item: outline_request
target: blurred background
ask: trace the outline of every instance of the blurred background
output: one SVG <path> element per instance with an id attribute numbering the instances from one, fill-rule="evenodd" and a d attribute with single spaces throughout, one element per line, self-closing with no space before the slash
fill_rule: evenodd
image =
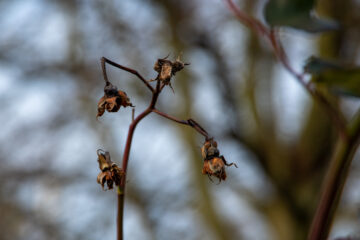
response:
<path id="1" fill-rule="evenodd" d="M 157 0 L 108 1 L 92 0 L 1 0 L 0 5 L 0 121 L 1 125 L 0 142 L 0 240 L 83 239 L 115 239 L 116 191 L 103 191 L 95 181 L 99 172 L 96 153 L 98 148 L 110 151 L 112 160 L 120 164 L 131 116 L 131 108 L 122 109 L 117 113 L 107 113 L 96 122 L 97 102 L 102 96 L 104 84 L 99 59 L 104 56 L 123 65 L 135 68 L 148 79 L 156 77 L 156 72 L 152 68 L 155 60 L 169 54 L 172 61 L 178 54 L 183 53 L 183 60 L 192 64 L 177 74 L 172 84 L 175 90 L 175 94 L 168 88 L 160 95 L 158 106 L 160 110 L 182 119 L 195 118 L 217 141 L 221 152 L 229 162 L 235 162 L 240 168 L 227 168 L 228 180 L 218 185 L 201 174 L 202 162 L 200 151 L 204 139 L 190 128 L 175 124 L 153 114 L 142 121 L 136 130 L 130 157 L 125 210 L 125 239 L 214 239 L 300 240 L 305 239 L 316 205 L 321 184 L 336 138 L 336 134 L 326 115 L 276 60 L 267 42 L 258 38 L 247 28 L 237 21 L 222 0 L 199 0 L 195 1 Z M 319 0 L 317 12 L 341 22 L 342 31 L 313 35 L 294 30 L 282 30 L 280 34 L 292 64 L 300 72 L 307 57 L 314 55 L 343 60 L 355 64 L 360 64 L 360 3 L 356 0 Z M 360 162 L 356 154 L 330 237 L 360 235 Z M 109 80 L 126 92 L 136 106 L 136 114 L 146 107 L 151 97 L 146 88 L 132 74 L 108 66 Z M 248 0 L 236 2 L 242 9 L 262 20 L 265 0 Z M 358 99 L 346 98 L 338 102 L 349 118 L 359 104 Z"/>

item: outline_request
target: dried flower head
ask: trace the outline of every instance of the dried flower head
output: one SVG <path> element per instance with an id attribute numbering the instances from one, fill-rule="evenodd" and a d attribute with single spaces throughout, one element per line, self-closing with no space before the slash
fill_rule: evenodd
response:
<path id="1" fill-rule="evenodd" d="M 124 173 L 122 169 L 120 168 L 113 162 L 111 160 L 109 152 L 98 149 L 97 152 L 98 157 L 99 167 L 101 171 L 98 175 L 97 178 L 97 182 L 102 185 L 103 190 L 106 182 L 108 189 L 112 189 L 114 182 L 117 187 L 120 183 L 122 177 Z"/>
<path id="2" fill-rule="evenodd" d="M 99 100 L 98 105 L 98 109 L 97 118 L 103 115 L 106 109 L 109 112 L 117 112 L 120 108 L 121 106 L 125 107 L 129 106 L 133 107 L 133 106 L 126 94 L 126 93 L 120 90 L 117 90 L 117 87 L 108 82 L 105 87 L 104 90 L 104 96 Z"/>
<path id="3" fill-rule="evenodd" d="M 180 59 L 180 57 L 176 57 L 178 58 L 173 62 L 169 60 L 168 61 L 166 56 L 165 58 L 159 59 L 155 62 L 154 69 L 158 74 L 157 78 L 154 80 L 160 80 L 164 85 L 168 85 L 171 87 L 170 79 L 171 81 L 171 79 L 176 73 L 184 68 L 184 66 L 189 65 L 188 63 L 183 63 Z"/>
<path id="4" fill-rule="evenodd" d="M 217 148 L 217 142 L 212 139 L 205 141 L 201 149 L 203 159 L 208 159 L 212 157 L 218 157 L 219 155 L 219 150 Z"/>
<path id="5" fill-rule="evenodd" d="M 221 182 L 221 180 L 226 180 L 225 164 L 223 160 L 223 158 L 215 157 L 212 158 L 208 160 L 204 160 L 204 166 L 203 164 L 202 174 L 207 174 L 210 178 L 210 176 L 214 176 L 218 178 Z"/>
<path id="6" fill-rule="evenodd" d="M 237 167 L 235 163 L 232 163 L 228 164 L 223 156 L 220 156 L 220 152 L 217 147 L 217 142 L 212 139 L 208 139 L 210 140 L 206 140 L 201 149 L 201 151 L 204 162 L 202 173 L 208 175 L 211 180 L 211 176 L 215 176 L 220 180 L 218 181 L 225 180 L 227 176 L 225 170 L 225 166 L 230 166 L 235 165 L 233 166 Z"/>

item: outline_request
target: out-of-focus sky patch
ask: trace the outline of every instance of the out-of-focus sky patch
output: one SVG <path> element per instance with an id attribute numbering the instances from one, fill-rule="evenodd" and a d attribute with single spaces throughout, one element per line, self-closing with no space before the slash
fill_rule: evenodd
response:
<path id="1" fill-rule="evenodd" d="M 30 0 L 25 2 L 21 1 L 12 1 L 12 4 L 8 4 L 4 6 L 7 8 L 0 17 L 1 21 L 0 22 L 0 26 L 1 28 L 5 28 L 9 31 L 3 31 L 1 35 L 1 37 L 6 39 L 7 38 L 14 35 L 14 33 L 20 29 L 26 30 L 22 25 L 24 20 L 30 15 L 28 14 L 36 15 L 36 11 L 38 11 L 40 6 L 41 1 L 37 0 Z"/>
<path id="2" fill-rule="evenodd" d="M 319 35 L 315 35 L 307 34 L 303 32 L 296 30 L 286 28 L 279 32 L 279 38 L 283 41 L 284 48 L 288 55 L 289 61 L 293 67 L 297 72 L 303 72 L 303 70 L 306 60 L 313 55 L 318 55 L 318 50 L 315 43 L 319 40 Z M 298 44 L 293 44 L 295 42 Z"/>
<path id="3" fill-rule="evenodd" d="M 114 11 L 123 22 L 128 24 L 125 25 L 130 28 L 132 34 L 130 43 L 135 45 L 133 48 L 124 49 L 124 57 L 134 56 L 134 54 L 148 58 L 155 55 L 148 54 L 143 54 L 144 52 L 148 53 L 149 49 L 153 49 L 160 50 L 159 45 L 166 43 L 170 36 L 170 29 L 165 27 L 164 26 L 164 12 L 159 8 L 154 7 L 154 4 L 150 4 L 146 1 L 120 1 L 114 3 L 114 9 L 120 9 Z M 152 59 L 146 59 L 148 60 L 155 61 Z M 127 53 L 131 51 L 131 54 Z"/>
<path id="4" fill-rule="evenodd" d="M 11 86 L 11 82 L 14 82 L 14 78 L 12 77 L 10 72 L 4 67 L 0 67 L 0 73 L 1 71 L 0 78 L 0 95 L 2 99 L 4 97 L 6 92 L 9 91 Z"/>
<path id="5" fill-rule="evenodd" d="M 276 107 L 275 110 L 278 114 L 277 115 L 276 123 L 279 137 L 285 140 L 289 140 L 293 139 L 301 128 L 303 123 L 306 118 L 307 114 L 306 109 L 306 100 L 308 99 L 308 95 L 299 83 L 287 72 L 286 72 L 279 66 L 275 74 L 275 75 L 279 77 L 275 77 L 276 81 L 274 81 L 274 103 Z M 281 94 L 277 93 L 281 92 Z"/>
<path id="6" fill-rule="evenodd" d="M 9 9 L 3 17 L 4 19 L 0 28 L 6 28 L 2 35 L 3 43 L 6 46 L 20 48 L 24 48 L 24 53 L 21 58 L 30 62 L 34 57 L 36 61 L 40 60 L 34 55 L 30 52 L 37 52 L 41 55 L 41 59 L 54 60 L 59 60 L 63 58 L 66 45 L 67 32 L 63 16 L 59 13 L 57 13 L 48 5 L 41 3 L 41 1 L 28 1 L 24 2 L 20 1 L 14 1 L 14 4 L 8 5 Z M 21 39 L 26 35 L 31 36 L 31 39 Z M 20 56 L 14 56 L 12 57 L 20 58 Z"/>
<path id="7" fill-rule="evenodd" d="M 215 33 L 218 40 L 223 57 L 227 60 L 228 65 L 228 69 L 223 69 L 230 71 L 231 80 L 232 79 L 237 82 L 242 82 L 243 81 L 240 77 L 244 71 L 246 67 L 246 53 L 247 49 L 242 46 L 246 46 L 246 41 L 248 37 L 246 33 L 250 31 L 235 19 L 231 19 L 218 26 L 218 28 L 215 28 Z"/>
<path id="8" fill-rule="evenodd" d="M 57 147 L 58 153 L 56 157 L 56 161 L 51 163 L 53 169 L 61 169 L 61 170 L 69 173 L 73 172 L 77 172 L 85 167 L 90 169 L 86 173 L 90 176 L 90 172 L 95 178 L 99 172 L 96 151 L 97 148 L 99 148 L 99 144 L 96 140 L 95 133 L 88 131 L 85 135 L 84 133 L 87 128 L 83 123 L 79 122 L 78 123 L 74 122 L 73 124 L 70 124 L 61 130 L 57 136 L 59 138 L 67 139 L 67 141 Z M 89 141 L 89 139 L 94 139 L 94 141 Z"/>
<path id="9" fill-rule="evenodd" d="M 115 201 L 115 197 L 112 193 L 115 192 L 110 190 L 106 191 L 103 191 L 100 185 L 94 185 L 87 190 L 92 190 L 92 192 L 84 191 L 84 186 L 77 184 L 77 181 L 75 180 L 73 185 L 67 189 L 63 191 L 59 200 L 60 202 L 59 206 L 61 213 L 60 218 L 65 225 L 73 231 L 83 231 L 82 226 L 87 226 L 91 225 L 89 221 L 93 221 L 98 214 L 105 214 L 109 216 L 115 218 L 116 212 L 109 209 L 107 206 L 111 206 Z M 106 201 L 111 195 L 112 201 Z M 103 206 L 99 205 L 100 202 L 107 205 Z M 99 192 L 107 194 L 100 194 L 95 197 Z M 96 179 L 94 179 L 94 183 L 96 183 Z M 101 222 L 97 224 L 101 226 Z"/>
<path id="10" fill-rule="evenodd" d="M 261 215 L 252 209 L 245 197 L 240 196 L 235 192 L 230 189 L 220 185 L 213 185 L 212 192 L 215 202 L 214 206 L 217 206 L 217 209 L 221 216 L 225 219 L 231 224 L 232 222 L 237 223 L 233 230 L 238 231 L 237 236 L 243 235 L 245 239 L 255 239 L 264 240 L 268 239 L 268 234 L 269 230 L 266 224 L 263 220 Z"/>
<path id="11" fill-rule="evenodd" d="M 134 206 L 130 204 L 127 204 L 129 205 L 125 208 L 124 219 L 124 238 L 127 239 L 141 240 L 144 239 L 152 239 L 148 236 L 151 236 L 148 230 L 144 224 L 144 220 L 142 215 L 140 214 L 138 209 Z M 109 239 L 114 239 L 115 237 L 115 228 L 111 233 Z"/>
<path id="12" fill-rule="evenodd" d="M 162 228 L 167 230 L 159 234 L 157 239 L 167 239 L 172 240 L 179 239 L 194 239 L 194 233 L 198 231 L 197 229 L 198 225 L 194 216 L 194 214 L 191 210 L 187 209 L 187 210 L 179 212 L 170 211 L 164 212 L 159 220 Z"/>
<path id="13" fill-rule="evenodd" d="M 358 149 L 355 154 L 355 155 L 354 159 L 352 163 L 352 167 L 350 170 L 348 179 L 345 185 L 343 196 L 341 202 L 344 206 L 350 206 L 357 205 L 358 207 L 357 217 L 360 225 L 360 179 L 360 167 L 360 150 Z"/>
<path id="14" fill-rule="evenodd" d="M 50 17 L 46 17 L 46 21 L 42 27 L 39 33 L 34 36 L 34 46 L 38 48 L 40 53 L 42 52 L 41 56 L 46 60 L 57 61 L 64 59 L 68 51 L 66 51 L 68 42 L 67 39 L 68 31 L 67 26 L 64 20 L 64 16 L 58 13 L 53 12 Z"/>
<path id="15" fill-rule="evenodd" d="M 192 101 L 193 113 L 197 115 L 197 116 L 201 116 L 204 123 L 198 122 L 206 129 L 208 129 L 210 134 L 220 134 L 215 130 L 225 122 L 227 117 L 224 114 L 224 110 L 227 106 L 223 106 L 218 95 L 219 91 L 217 87 L 212 80 L 213 76 L 211 64 L 213 63 L 209 58 L 204 52 L 200 51 L 194 51 L 191 55 L 191 61 L 193 66 L 194 66 L 191 70 L 195 76 L 196 81 L 193 81 L 193 86 L 191 90 L 192 94 Z"/>
<path id="16" fill-rule="evenodd" d="M 273 191 L 268 179 L 265 178 L 265 174 L 259 174 L 262 170 L 253 156 L 249 153 L 243 150 L 238 148 L 236 143 L 223 139 L 218 143 L 221 156 L 222 154 L 228 163 L 234 162 L 239 168 L 233 167 L 235 166 L 227 167 L 226 169 L 228 176 L 228 181 L 233 183 L 233 185 L 243 187 L 254 194 L 260 198 L 266 198 L 267 196 L 271 196 L 271 192 Z"/>
<path id="17" fill-rule="evenodd" d="M 276 69 L 276 73 L 274 90 L 274 96 L 276 107 L 275 109 L 278 113 L 279 118 L 277 120 L 277 124 L 279 132 L 279 136 L 284 139 L 293 139 L 301 128 L 307 114 L 304 112 L 309 102 L 309 96 L 304 89 L 295 78 L 284 69 L 284 67 L 279 65 Z M 316 49 L 314 49 L 313 44 L 316 38 L 309 35 L 305 35 L 297 31 L 293 30 L 281 32 L 280 37 L 284 43 L 284 48 L 286 49 L 290 63 L 299 74 L 303 72 L 304 63 Z M 297 44 L 292 44 L 293 42 L 297 42 Z"/>
<path id="18" fill-rule="evenodd" d="M 340 220 L 336 219 L 334 223 L 328 239 L 335 239 L 346 236 L 344 237 L 352 236 L 352 237 L 360 235 L 360 231 L 354 229 L 359 229 L 359 223 L 355 223 L 355 222 L 344 219 Z"/>
<path id="19" fill-rule="evenodd" d="M 168 191 L 172 192 L 177 190 L 183 189 L 189 174 L 186 172 L 189 168 L 187 159 L 189 158 L 189 152 L 181 143 L 177 138 L 175 131 L 176 131 L 172 126 L 168 126 L 173 122 L 165 123 L 162 121 L 169 121 L 165 119 L 156 120 L 157 116 L 153 116 L 141 123 L 137 129 L 134 137 L 129 168 L 132 175 L 129 174 L 129 181 L 134 177 L 139 186 L 145 186 L 150 189 L 156 189 L 161 188 L 158 191 L 163 194 Z M 159 126 L 156 128 L 151 126 L 155 125 Z M 182 128 L 187 126 L 178 126 Z"/>

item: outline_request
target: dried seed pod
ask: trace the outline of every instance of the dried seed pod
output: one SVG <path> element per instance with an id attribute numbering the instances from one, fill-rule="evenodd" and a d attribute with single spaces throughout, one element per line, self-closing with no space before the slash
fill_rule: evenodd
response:
<path id="1" fill-rule="evenodd" d="M 220 181 L 222 180 L 226 180 L 225 164 L 223 160 L 224 159 L 219 157 L 215 157 L 208 160 L 204 160 L 204 163 L 202 171 L 203 174 L 207 174 L 209 176 L 213 176 L 217 177 Z"/>
<path id="2" fill-rule="evenodd" d="M 124 174 L 124 171 L 120 168 L 113 162 L 111 161 L 109 152 L 100 149 L 96 151 L 98 156 L 99 167 L 101 171 L 98 175 L 97 178 L 97 182 L 102 186 L 103 190 L 106 183 L 108 187 L 108 189 L 112 189 L 113 187 L 114 182 L 116 186 L 120 185 L 121 178 Z"/>
<path id="3" fill-rule="evenodd" d="M 171 88 L 171 84 L 170 81 L 172 77 L 173 76 L 179 71 L 183 69 L 185 65 L 189 65 L 188 63 L 184 63 L 180 60 L 180 56 L 173 62 L 169 60 L 168 61 L 166 56 L 165 58 L 159 59 L 155 62 L 154 66 L 154 70 L 159 73 L 158 74 L 157 78 L 154 80 L 159 80 L 165 85 L 169 85 Z"/>
<path id="4" fill-rule="evenodd" d="M 158 59 L 154 66 L 154 70 L 158 72 L 158 76 L 157 78 L 165 84 L 167 84 L 170 82 L 172 75 L 172 63 L 170 60 L 164 59 Z"/>
<path id="5" fill-rule="evenodd" d="M 98 109 L 97 118 L 103 115 L 105 111 L 105 110 L 109 112 L 117 112 L 120 108 L 121 106 L 125 107 L 129 106 L 133 107 L 133 106 L 126 94 L 126 93 L 120 90 L 117 90 L 117 87 L 112 85 L 113 84 L 109 83 L 105 86 L 104 91 L 104 96 L 99 100 L 98 105 Z"/>
<path id="6" fill-rule="evenodd" d="M 225 166 L 230 166 L 235 165 L 237 168 L 236 164 L 232 163 L 228 164 L 223 156 L 220 156 L 220 152 L 217 147 L 217 142 L 212 139 L 208 139 L 210 140 L 206 140 L 201 149 L 201 151 L 204 162 L 202 173 L 208 175 L 211 180 L 211 176 L 215 176 L 220 180 L 218 181 L 225 180 L 226 180 L 227 174 L 226 176 Z"/>
<path id="7" fill-rule="evenodd" d="M 99 167 L 101 171 L 106 171 L 110 169 L 111 165 L 110 155 L 109 152 L 104 151 L 100 149 L 97 150 L 97 151 Z"/>
<path id="8" fill-rule="evenodd" d="M 218 149 L 217 148 L 217 142 L 212 139 L 206 141 L 205 142 L 201 149 L 203 159 L 209 159 L 213 157 L 218 157 L 220 153 Z"/>

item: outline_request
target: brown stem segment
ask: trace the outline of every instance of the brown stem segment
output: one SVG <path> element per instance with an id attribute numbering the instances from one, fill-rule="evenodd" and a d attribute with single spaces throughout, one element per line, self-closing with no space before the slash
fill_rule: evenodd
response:
<path id="1" fill-rule="evenodd" d="M 209 135 L 205 129 L 200 126 L 195 120 L 191 119 L 185 120 L 181 120 L 167 114 L 160 111 L 156 109 L 153 109 L 152 111 L 163 117 L 178 123 L 180 124 L 187 125 L 193 128 L 202 135 L 206 138 L 206 140 L 210 139 Z"/>
<path id="2" fill-rule="evenodd" d="M 123 240 L 123 223 L 124 201 L 125 193 L 126 179 L 126 175 L 129 158 L 132 140 L 135 129 L 138 123 L 149 114 L 150 114 L 155 107 L 158 97 L 160 93 L 160 81 L 157 81 L 156 88 L 153 92 L 152 98 L 150 103 L 147 109 L 146 109 L 134 119 L 130 125 L 127 138 L 124 152 L 123 156 L 122 167 L 124 174 L 121 179 L 120 185 L 118 187 L 117 198 L 118 198 L 117 221 L 117 240 Z"/>
<path id="3" fill-rule="evenodd" d="M 124 206 L 124 193 L 120 188 L 118 185 L 117 190 L 117 210 L 118 208 L 117 215 L 117 240 L 123 240 L 123 218 L 124 210 L 123 212 Z"/>
<path id="4" fill-rule="evenodd" d="M 104 79 L 107 84 L 109 82 L 107 76 L 105 63 L 107 63 L 113 66 L 123 70 L 131 73 L 137 76 L 147 87 L 151 92 L 155 92 L 153 88 L 145 78 L 135 70 L 121 65 L 110 60 L 104 57 L 101 58 L 101 63 L 103 74 Z"/>

